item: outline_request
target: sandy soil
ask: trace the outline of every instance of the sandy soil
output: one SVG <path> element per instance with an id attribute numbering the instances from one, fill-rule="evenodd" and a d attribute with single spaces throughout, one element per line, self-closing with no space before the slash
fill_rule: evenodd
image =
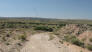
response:
<path id="1" fill-rule="evenodd" d="M 49 40 L 50 38 L 49 33 L 38 33 L 40 34 L 36 34 L 32 36 L 30 36 L 29 40 L 21 50 L 20 52 L 82 52 L 80 51 L 85 52 L 90 52 L 87 50 L 74 45 L 68 43 L 64 43 L 62 44 L 58 41 L 60 41 L 59 38 L 53 35 L 54 37 L 54 39 L 53 40 Z M 68 46 L 66 45 L 69 44 Z"/>

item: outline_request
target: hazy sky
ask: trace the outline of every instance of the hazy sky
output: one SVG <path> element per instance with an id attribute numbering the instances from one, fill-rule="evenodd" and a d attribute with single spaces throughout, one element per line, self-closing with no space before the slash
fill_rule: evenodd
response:
<path id="1" fill-rule="evenodd" d="M 65 18 L 66 20 L 66 18 L 70 19 L 74 18 L 81 19 L 92 19 L 92 0 L 0 0 L 0 16 L 4 16 L 15 17 L 22 17 L 20 16 L 26 17 L 27 16 L 32 17 L 39 16 L 37 17 L 50 18 L 62 18 L 60 19 Z"/>

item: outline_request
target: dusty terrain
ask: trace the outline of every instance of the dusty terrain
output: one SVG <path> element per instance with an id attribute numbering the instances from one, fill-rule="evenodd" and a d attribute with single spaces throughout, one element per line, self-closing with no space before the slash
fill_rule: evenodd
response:
<path id="1" fill-rule="evenodd" d="M 50 40 L 51 36 L 50 38 L 50 33 L 39 33 L 41 34 L 37 34 L 30 36 L 29 40 L 25 45 L 20 52 L 91 52 L 87 50 L 77 46 L 70 44 L 71 43 L 63 42 L 62 44 L 59 42 L 63 40 L 60 40 L 57 36 L 53 35 L 52 35 L 54 38 Z"/>
<path id="2" fill-rule="evenodd" d="M 10 28 L 0 29 L 0 52 L 92 52 L 92 30 L 92 26 L 90 26 L 86 24 L 81 24 L 83 25 L 79 24 L 67 24 L 66 26 L 60 27 L 58 28 L 57 26 L 58 30 L 55 29 L 54 31 L 50 32 L 47 27 L 43 28 L 44 27 L 40 27 L 41 29 L 40 31 L 38 27 L 38 30 L 30 28 L 19 28 L 21 29 L 17 28 L 16 29 L 14 28 Z M 66 39 L 65 36 L 68 36 Z M 53 26 L 52 30 L 54 28 Z M 50 30 L 52 29 L 50 28 L 49 28 Z M 82 44 L 83 46 L 83 47 L 81 46 Z M 90 49 L 91 51 L 89 51 Z M 71 37 L 73 38 L 70 38 Z M 66 41 L 67 40 L 69 41 Z M 71 41 L 72 40 L 74 41 Z"/>

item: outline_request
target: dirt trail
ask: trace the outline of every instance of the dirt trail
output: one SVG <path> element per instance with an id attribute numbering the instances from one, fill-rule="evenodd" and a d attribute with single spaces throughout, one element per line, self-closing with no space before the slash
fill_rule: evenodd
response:
<path id="1" fill-rule="evenodd" d="M 50 37 L 48 33 L 39 33 L 41 34 L 36 34 L 30 37 L 29 41 L 26 43 L 24 47 L 20 52 L 81 52 L 79 51 L 81 50 L 77 51 L 79 50 L 77 49 L 81 49 L 79 48 L 76 49 L 73 45 L 73 47 L 68 47 L 67 45 L 63 44 L 60 43 L 58 38 L 57 37 L 52 40 L 48 40 L 50 39 Z M 86 50 L 85 52 L 87 52 Z"/>

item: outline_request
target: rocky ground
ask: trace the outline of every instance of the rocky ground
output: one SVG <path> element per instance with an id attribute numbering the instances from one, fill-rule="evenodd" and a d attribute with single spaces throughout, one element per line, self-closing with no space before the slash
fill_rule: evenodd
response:
<path id="1" fill-rule="evenodd" d="M 25 44 L 24 48 L 22 48 L 22 50 L 20 52 L 91 52 L 86 49 L 83 49 L 84 48 L 79 47 L 66 42 L 61 43 L 60 41 L 62 41 L 62 40 L 60 40 L 57 36 L 54 35 L 51 35 L 51 33 L 40 33 L 40 34 L 35 34 L 36 35 L 30 36 L 29 41 Z M 55 37 L 53 39 L 50 39 L 51 38 L 51 36 Z M 51 36 L 50 35 L 51 35 Z"/>
<path id="2" fill-rule="evenodd" d="M 92 51 L 90 51 L 85 47 L 81 47 L 74 44 L 70 42 L 65 41 L 64 38 L 64 37 L 68 35 L 69 36 L 74 36 L 78 38 L 78 39 L 84 43 L 84 46 L 91 45 L 92 45 L 92 38 L 91 40 L 92 36 L 92 26 L 90 26 L 86 24 L 80 24 L 82 25 L 76 24 L 67 24 L 67 25 L 62 27 L 58 30 L 54 32 L 45 32 L 37 30 L 37 32 L 34 31 L 30 29 L 12 29 L 14 28 L 10 29 L 0 29 L 0 52 L 92 52 Z M 91 48 L 90 46 L 89 48 Z"/>

